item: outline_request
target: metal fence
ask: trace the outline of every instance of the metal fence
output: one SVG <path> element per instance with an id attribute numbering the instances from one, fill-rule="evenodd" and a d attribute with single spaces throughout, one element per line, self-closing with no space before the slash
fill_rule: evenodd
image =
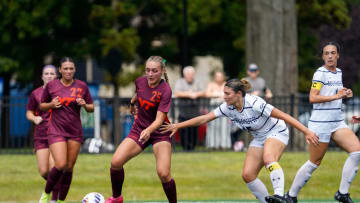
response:
<path id="1" fill-rule="evenodd" d="M 133 122 L 133 117 L 130 113 L 129 104 L 130 98 L 94 98 L 95 112 L 90 114 L 84 111 L 80 112 L 84 131 L 85 142 L 81 151 L 92 153 L 113 152 L 118 144 L 126 137 L 130 130 Z M 245 150 L 251 140 L 251 136 L 246 132 L 240 132 L 229 120 L 225 119 L 217 119 L 207 124 L 197 127 L 182 129 L 172 137 L 173 151 L 197 151 L 234 150 L 238 151 Z M 0 97 L 0 121 L 1 126 L 0 137 L 0 153 L 32 153 L 33 149 L 33 125 L 25 118 L 27 98 L 11 96 L 12 97 Z M 199 99 L 195 100 L 187 99 L 178 99 L 174 98 L 168 116 L 171 122 L 178 122 L 189 119 L 192 117 L 208 113 L 217 107 L 222 102 L 215 99 Z M 307 95 L 278 96 L 273 98 L 268 102 L 283 111 L 290 114 L 304 124 L 307 125 L 311 112 L 312 105 L 309 104 Z M 353 131 L 359 136 L 360 130 L 359 125 L 354 125 L 349 122 L 352 115 L 360 115 L 360 98 L 357 97 L 344 101 L 343 110 L 345 114 L 346 122 Z M 302 134 L 296 130 L 289 126 L 290 132 L 290 138 L 288 149 L 292 151 L 300 151 L 306 149 L 306 145 Z M 332 142 L 329 147 L 336 147 Z"/>

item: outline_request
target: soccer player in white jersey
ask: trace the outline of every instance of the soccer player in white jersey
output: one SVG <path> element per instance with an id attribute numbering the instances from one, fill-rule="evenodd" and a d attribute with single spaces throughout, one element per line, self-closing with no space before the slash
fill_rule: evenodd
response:
<path id="1" fill-rule="evenodd" d="M 205 115 L 199 116 L 183 122 L 175 124 L 168 124 L 159 128 L 164 132 L 171 131 L 172 135 L 179 129 L 192 126 L 199 126 L 220 117 L 227 117 L 242 130 L 247 130 L 252 134 L 254 138 L 250 144 L 246 157 L 243 169 L 242 176 L 248 187 L 260 202 L 286 202 L 284 195 L 284 174 L 282 168 L 278 162 L 281 156 L 283 151 L 288 143 L 289 136 L 289 132 L 285 122 L 288 123 L 304 133 L 307 142 L 314 145 L 318 144 L 318 137 L 311 131 L 291 116 L 279 110 L 266 102 L 261 98 L 255 95 L 245 94 L 251 85 L 245 80 L 232 79 L 226 82 L 224 89 L 224 98 L 225 102 L 218 107 L 213 111 Z M 270 196 L 263 182 L 257 176 L 264 165 L 271 176 L 270 177 L 274 191 L 274 195 Z"/>
<path id="2" fill-rule="evenodd" d="M 310 103 L 313 103 L 313 111 L 308 125 L 309 129 L 315 132 L 319 138 L 320 146 L 315 146 L 311 143 L 309 147 L 310 158 L 298 171 L 290 189 L 285 197 L 292 202 L 297 202 L 297 196 L 300 190 L 310 178 L 312 174 L 319 166 L 326 152 L 331 139 L 340 147 L 350 154 L 345 163 L 343 168 L 341 181 L 339 189 L 336 193 L 334 199 L 340 202 L 352 203 L 349 193 L 350 185 L 357 172 L 360 159 L 360 142 L 356 136 L 347 126 L 344 121 L 344 115 L 341 109 L 342 105 L 342 99 L 352 97 L 353 94 L 351 90 L 343 87 L 342 80 L 342 74 L 341 70 L 337 68 L 337 62 L 339 58 L 339 47 L 337 43 L 329 42 L 322 47 L 321 53 L 324 65 L 317 69 L 313 77 L 312 84 L 309 97 Z"/>

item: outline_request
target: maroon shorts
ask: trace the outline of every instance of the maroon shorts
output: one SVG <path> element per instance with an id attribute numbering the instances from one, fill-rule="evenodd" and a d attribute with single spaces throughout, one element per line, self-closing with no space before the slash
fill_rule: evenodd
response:
<path id="1" fill-rule="evenodd" d="M 162 141 L 166 141 L 170 143 L 171 143 L 171 141 L 170 137 L 166 135 L 167 136 L 150 136 L 149 140 L 145 143 L 143 144 L 139 142 L 140 135 L 130 132 L 130 134 L 126 137 L 130 138 L 136 142 L 143 150 L 151 144 L 153 145 L 157 143 Z"/>
<path id="2" fill-rule="evenodd" d="M 49 147 L 52 143 L 53 144 L 57 142 L 65 142 L 69 140 L 71 140 L 81 143 L 83 143 L 83 137 L 68 137 L 60 135 L 56 135 L 50 134 L 48 136 L 48 141 Z"/>
<path id="3" fill-rule="evenodd" d="M 48 139 L 35 139 L 34 142 L 34 147 L 35 153 L 37 150 L 49 148 Z"/>

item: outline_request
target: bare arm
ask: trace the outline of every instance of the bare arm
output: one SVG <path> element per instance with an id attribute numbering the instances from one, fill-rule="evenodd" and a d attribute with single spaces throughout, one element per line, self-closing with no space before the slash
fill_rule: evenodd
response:
<path id="1" fill-rule="evenodd" d="M 309 96 L 309 102 L 312 103 L 321 103 L 333 101 L 338 99 L 347 98 L 351 97 L 353 95 L 347 95 L 347 93 L 349 90 L 345 88 L 340 89 L 337 93 L 337 94 L 330 96 L 324 96 L 320 95 L 320 90 L 313 88 L 311 88 Z"/>
<path id="2" fill-rule="evenodd" d="M 37 125 L 42 122 L 42 117 L 40 116 L 36 116 L 34 112 L 35 111 L 27 110 L 26 114 L 26 118 L 30 121 Z"/>
<path id="3" fill-rule="evenodd" d="M 139 140 L 140 142 L 144 143 L 150 138 L 150 134 L 154 132 L 156 130 L 163 124 L 167 114 L 163 112 L 159 111 L 157 111 L 156 117 L 154 121 L 152 122 L 150 126 L 149 126 L 141 132 Z"/>
<path id="4" fill-rule="evenodd" d="M 198 126 L 209 122 L 217 118 L 213 112 L 209 112 L 208 114 L 203 115 L 193 118 L 189 120 L 184 121 L 180 123 L 174 124 L 166 124 L 160 127 L 160 131 L 163 132 L 171 132 L 171 134 L 170 136 L 174 135 L 176 131 L 182 128 L 184 128 L 194 126 Z"/>
<path id="5" fill-rule="evenodd" d="M 288 114 L 283 112 L 276 108 L 274 108 L 271 113 L 271 117 L 277 118 L 283 120 L 287 123 L 301 131 L 304 135 L 307 143 L 309 144 L 312 143 L 316 145 L 319 145 L 318 138 L 315 133 L 311 131 L 306 127 L 294 118 Z"/>
<path id="6" fill-rule="evenodd" d="M 62 106 L 59 100 L 59 99 L 58 95 L 57 97 L 53 98 L 51 102 L 47 103 L 40 103 L 40 107 L 39 105 L 40 110 L 44 111 L 48 111 L 50 109 L 56 108 L 60 108 Z"/>

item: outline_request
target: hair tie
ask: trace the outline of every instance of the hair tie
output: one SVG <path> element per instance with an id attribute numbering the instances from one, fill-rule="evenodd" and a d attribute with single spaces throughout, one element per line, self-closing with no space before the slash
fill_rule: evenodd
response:
<path id="1" fill-rule="evenodd" d="M 164 60 L 162 61 L 165 67 L 167 60 L 166 59 L 162 59 Z"/>

